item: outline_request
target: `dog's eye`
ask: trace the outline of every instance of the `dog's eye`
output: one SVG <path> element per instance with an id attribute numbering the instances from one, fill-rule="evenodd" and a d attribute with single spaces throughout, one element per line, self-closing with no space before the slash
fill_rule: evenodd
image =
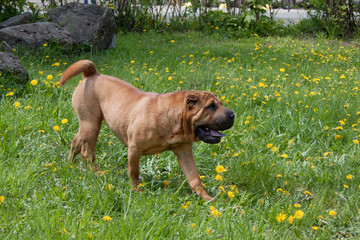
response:
<path id="1" fill-rule="evenodd" d="M 212 110 L 216 110 L 217 109 L 217 105 L 214 103 L 212 103 L 205 108 Z"/>

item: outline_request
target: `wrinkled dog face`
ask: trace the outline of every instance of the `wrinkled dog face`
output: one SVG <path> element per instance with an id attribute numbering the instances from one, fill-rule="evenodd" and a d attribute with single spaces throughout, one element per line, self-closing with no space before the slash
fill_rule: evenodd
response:
<path id="1" fill-rule="evenodd" d="M 221 138 L 226 135 L 220 132 L 220 131 L 228 129 L 232 127 L 234 123 L 235 116 L 232 110 L 225 108 L 222 104 L 220 99 L 213 93 L 208 92 L 192 91 L 187 97 L 187 110 L 191 116 L 191 123 L 195 134 L 201 141 L 212 144 L 219 143 Z"/>

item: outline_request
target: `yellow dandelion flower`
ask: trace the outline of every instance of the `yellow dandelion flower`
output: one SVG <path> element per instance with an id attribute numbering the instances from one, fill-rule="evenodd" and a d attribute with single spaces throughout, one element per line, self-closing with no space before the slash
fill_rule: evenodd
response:
<path id="1" fill-rule="evenodd" d="M 232 191 L 228 191 L 228 196 L 230 199 L 234 198 L 234 193 Z"/>
<path id="2" fill-rule="evenodd" d="M 108 184 L 107 188 L 110 190 L 114 189 L 114 185 L 112 184 Z"/>
<path id="3" fill-rule="evenodd" d="M 281 157 L 286 158 L 289 156 L 286 154 L 282 154 Z"/>
<path id="4" fill-rule="evenodd" d="M 222 165 L 218 165 L 216 168 L 216 172 L 218 173 L 222 173 L 227 171 Z"/>
<path id="5" fill-rule="evenodd" d="M 273 152 L 277 152 L 278 151 L 277 147 L 272 147 L 271 150 Z"/>
<path id="6" fill-rule="evenodd" d="M 345 184 L 344 185 L 343 184 L 344 188 L 349 188 L 349 186 Z"/>
<path id="7" fill-rule="evenodd" d="M 0 206 L 2 203 L 3 202 L 5 201 L 5 197 L 4 196 L 0 196 Z"/>
<path id="8" fill-rule="evenodd" d="M 286 220 L 286 214 L 285 214 L 283 212 L 279 213 L 276 217 L 276 219 L 278 222 L 282 222 Z"/>
<path id="9" fill-rule="evenodd" d="M 15 108 L 18 108 L 21 104 L 18 102 L 16 102 L 13 104 Z"/>
<path id="10" fill-rule="evenodd" d="M 284 68 L 280 68 L 280 72 L 285 72 L 285 69 Z"/>
<path id="11" fill-rule="evenodd" d="M 334 218 L 335 218 L 337 214 L 336 211 L 332 210 L 330 210 L 328 214 Z"/>
<path id="12" fill-rule="evenodd" d="M 36 86 L 38 83 L 38 81 L 34 79 L 35 80 L 33 80 L 29 83 L 34 86 Z"/>
<path id="13" fill-rule="evenodd" d="M 316 226 L 313 226 L 312 229 L 316 231 L 320 228 Z"/>
<path id="14" fill-rule="evenodd" d="M 46 43 L 44 43 L 43 46 L 46 47 L 49 45 Z"/>
<path id="15" fill-rule="evenodd" d="M 53 130 L 57 132 L 58 130 L 59 132 L 60 128 L 58 125 L 54 125 L 56 126 L 53 126 Z"/>
<path id="16" fill-rule="evenodd" d="M 359 140 L 355 139 L 353 141 L 354 144 L 359 144 Z"/>
<path id="17" fill-rule="evenodd" d="M 52 80 L 53 79 L 53 75 L 48 75 L 47 78 L 47 80 Z"/>
<path id="18" fill-rule="evenodd" d="M 295 213 L 294 218 L 299 219 L 300 219 L 304 216 L 304 212 L 300 210 L 297 210 Z"/>
<path id="19" fill-rule="evenodd" d="M 334 129 L 337 130 L 343 130 L 343 127 L 339 126 L 338 126 Z"/>
<path id="20" fill-rule="evenodd" d="M 335 135 L 334 138 L 335 140 L 339 140 L 341 137 L 341 135 Z"/>
<path id="21" fill-rule="evenodd" d="M 349 174 L 345 177 L 349 180 L 352 180 L 353 179 L 353 175 Z"/>
<path id="22" fill-rule="evenodd" d="M 103 220 L 107 221 L 107 222 L 112 220 L 113 219 L 109 216 L 105 216 L 104 215 Z"/>
<path id="23" fill-rule="evenodd" d="M 340 120 L 339 123 L 343 125 L 346 125 L 346 119 L 342 120 Z"/>
<path id="24" fill-rule="evenodd" d="M 66 119 L 62 119 L 61 122 L 63 124 L 65 124 L 69 121 Z"/>
<path id="25" fill-rule="evenodd" d="M 322 155 L 324 155 L 324 157 L 328 157 L 331 156 L 331 152 L 326 152 Z"/>
<path id="26" fill-rule="evenodd" d="M 211 233 L 211 229 L 209 227 L 206 231 L 206 234 L 210 235 Z"/>
<path id="27" fill-rule="evenodd" d="M 219 174 L 217 174 L 215 178 L 217 181 L 223 181 L 223 179 L 221 175 Z"/>
<path id="28" fill-rule="evenodd" d="M 213 217 L 218 218 L 216 217 L 221 217 L 221 211 L 220 213 L 217 209 L 213 209 L 215 210 L 212 210 L 211 215 L 212 213 Z"/>
<path id="29" fill-rule="evenodd" d="M 169 75 L 168 80 L 172 80 L 172 76 L 170 76 Z"/>
<path id="30" fill-rule="evenodd" d="M 181 206 L 182 210 L 183 210 L 189 207 L 191 203 L 189 200 L 186 204 Z"/>
<path id="31" fill-rule="evenodd" d="M 299 208 L 302 206 L 299 204 L 294 204 L 294 207 Z"/>
<path id="32" fill-rule="evenodd" d="M 295 218 L 294 216 L 290 216 L 288 219 L 289 224 L 292 224 Z"/>
<path id="33" fill-rule="evenodd" d="M 276 177 L 278 178 L 282 178 L 282 175 L 281 174 L 277 174 Z"/>
<path id="34" fill-rule="evenodd" d="M 271 144 L 270 142 L 268 145 L 267 143 L 267 148 L 272 148 L 273 146 L 272 142 Z"/>

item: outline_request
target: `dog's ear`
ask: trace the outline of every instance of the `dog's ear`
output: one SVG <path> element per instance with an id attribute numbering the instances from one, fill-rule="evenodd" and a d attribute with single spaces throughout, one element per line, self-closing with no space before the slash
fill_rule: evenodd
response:
<path id="1" fill-rule="evenodd" d="M 198 94 L 194 93 L 191 94 L 190 94 L 186 97 L 186 101 L 187 107 L 189 110 L 199 101 L 199 97 Z"/>

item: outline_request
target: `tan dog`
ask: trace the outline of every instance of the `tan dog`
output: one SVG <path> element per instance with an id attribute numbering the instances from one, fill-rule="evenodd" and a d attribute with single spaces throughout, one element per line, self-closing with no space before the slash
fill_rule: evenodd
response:
<path id="1" fill-rule="evenodd" d="M 232 111 L 222 106 L 221 101 L 212 92 L 196 91 L 183 91 L 161 94 L 150 92 L 144 92 L 115 77 L 99 74 L 91 60 L 81 60 L 70 66 L 61 77 L 60 85 L 62 85 L 69 79 L 83 72 L 83 79 L 74 92 L 72 99 L 72 104 L 79 120 L 79 130 L 72 142 L 68 160 L 73 160 L 80 153 L 85 163 L 89 156 L 95 172 L 99 171 L 95 162 L 94 149 L 103 119 L 113 133 L 128 147 L 128 169 L 131 180 L 131 185 L 135 187 L 139 182 L 139 161 L 141 156 L 154 154 L 169 150 L 173 151 L 177 157 L 180 167 L 192 190 L 206 200 L 213 199 L 204 190 L 196 167 L 192 152 L 192 143 L 200 140 L 209 143 L 218 143 L 224 135 L 218 130 L 226 130 L 233 126 L 235 116 Z M 88 167 L 91 168 L 90 161 Z"/>

